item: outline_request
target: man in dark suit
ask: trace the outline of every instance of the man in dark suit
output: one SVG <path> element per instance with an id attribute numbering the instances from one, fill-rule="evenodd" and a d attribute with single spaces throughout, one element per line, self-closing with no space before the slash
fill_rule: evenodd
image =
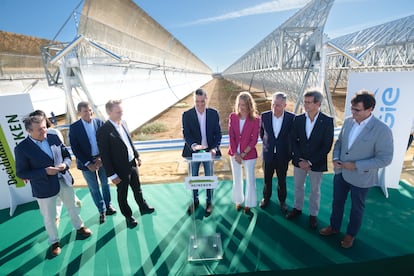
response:
<path id="1" fill-rule="evenodd" d="M 292 211 L 288 213 L 286 217 L 290 219 L 296 218 L 297 216 L 301 215 L 304 203 L 305 181 L 308 174 L 310 179 L 310 187 L 309 208 L 310 212 L 309 221 L 309 226 L 313 229 L 317 229 L 317 217 L 320 205 L 320 188 L 323 172 L 327 170 L 327 156 L 331 149 L 333 141 L 334 129 L 333 118 L 320 111 L 320 108 L 323 97 L 322 93 L 316 90 L 311 89 L 304 93 L 304 105 L 305 113 L 296 116 L 292 126 L 292 141 L 294 174 L 294 207 Z"/>
<path id="2" fill-rule="evenodd" d="M 30 180 L 33 197 L 35 197 L 38 203 L 40 211 L 43 217 L 44 225 L 49 237 L 51 254 L 55 256 L 59 255 L 61 251 L 59 240 L 57 225 L 55 222 L 56 216 L 56 201 L 58 195 L 66 207 L 70 217 L 72 225 L 77 229 L 77 234 L 83 238 L 89 237 L 92 233 L 89 229 L 85 227 L 79 213 L 79 209 L 75 205 L 75 197 L 73 187 L 73 179 L 69 171 L 71 163 L 71 156 L 67 149 L 57 135 L 51 134 L 47 134 L 46 117 L 39 115 L 25 117 L 23 121 L 26 129 L 29 135 L 15 147 L 16 175 L 21 178 Z"/>
<path id="3" fill-rule="evenodd" d="M 80 115 L 80 119 L 72 124 L 70 126 L 69 137 L 72 151 L 76 157 L 77 168 L 81 171 L 85 179 L 94 202 L 99 212 L 99 222 L 102 223 L 106 221 L 106 215 L 113 215 L 116 211 L 111 202 L 110 188 L 108 182 L 108 178 L 102 165 L 98 147 L 96 140 L 96 130 L 104 124 L 102 120 L 92 117 L 92 110 L 88 102 L 82 102 L 77 105 L 77 110 Z M 102 194 L 99 188 L 98 175 L 101 183 Z"/>
<path id="4" fill-rule="evenodd" d="M 260 208 L 265 208 L 269 203 L 272 193 L 272 183 L 274 172 L 276 171 L 278 182 L 278 198 L 282 212 L 287 213 L 286 196 L 287 196 L 286 183 L 286 178 L 289 162 L 292 158 L 291 143 L 291 128 L 293 120 L 295 116 L 294 114 L 285 110 L 286 106 L 286 93 L 278 92 L 273 94 L 271 106 L 272 110 L 262 113 L 261 118 L 260 136 L 262 140 L 262 153 L 264 176 L 263 198 L 260 203 Z"/>
<path id="5" fill-rule="evenodd" d="M 181 155 L 186 158 L 191 158 L 193 153 L 202 150 L 204 150 L 211 153 L 213 158 L 217 156 L 221 156 L 220 148 L 219 148 L 222 136 L 218 113 L 215 109 L 206 107 L 207 93 L 202 89 L 197 89 L 194 94 L 194 98 L 195 106 L 192 108 L 184 112 L 182 116 L 182 127 L 185 144 Z M 203 163 L 204 173 L 207 176 L 213 176 L 213 163 L 207 161 L 205 162 L 192 162 L 191 164 L 192 176 L 198 176 L 199 172 L 200 164 Z M 205 216 L 207 217 L 212 213 L 213 209 L 212 201 L 213 193 L 213 189 L 207 189 L 206 192 L 207 195 Z M 193 201 L 188 208 L 187 212 L 190 214 L 199 206 L 198 190 L 193 190 Z"/>
<path id="6" fill-rule="evenodd" d="M 134 228 L 138 223 L 132 214 L 132 211 L 127 201 L 128 187 L 130 186 L 133 192 L 135 200 L 139 207 L 141 215 L 154 212 L 154 208 L 150 207 L 143 198 L 137 167 L 141 165 L 141 160 L 133 144 L 126 124 L 122 119 L 123 111 L 120 100 L 111 100 L 106 103 L 106 111 L 109 117 L 102 127 L 97 130 L 97 140 L 99 151 L 106 173 L 110 179 L 117 187 L 117 193 L 118 203 L 122 214 L 125 216 L 128 228 Z"/>

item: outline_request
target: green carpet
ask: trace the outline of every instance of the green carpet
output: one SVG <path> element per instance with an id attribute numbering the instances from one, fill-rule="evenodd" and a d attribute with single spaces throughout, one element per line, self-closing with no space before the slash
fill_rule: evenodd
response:
<path id="1" fill-rule="evenodd" d="M 401 181 L 399 189 L 390 189 L 387 200 L 379 188 L 370 189 L 363 226 L 351 249 L 340 248 L 341 234 L 330 237 L 321 237 L 316 230 L 309 230 L 307 196 L 305 200 L 304 214 L 295 221 L 287 221 L 280 211 L 276 199 L 276 192 L 273 192 L 272 202 L 266 210 L 254 208 L 252 217 L 236 211 L 231 201 L 232 181 L 221 181 L 214 194 L 214 213 L 208 218 L 204 218 L 205 192 L 200 193 L 201 204 L 195 215 L 198 235 L 221 234 L 223 260 L 188 262 L 188 250 L 189 238 L 194 232 L 194 220 L 185 213 L 190 200 L 190 193 L 181 184 L 143 185 L 144 194 L 148 202 L 156 208 L 156 213 L 140 217 L 136 204 L 131 204 L 140 225 L 133 229 L 126 228 L 125 220 L 119 212 L 114 216 L 109 217 L 104 224 L 99 225 L 97 210 L 87 189 L 77 189 L 76 193 L 82 201 L 81 214 L 86 226 L 91 228 L 93 235 L 85 240 L 76 240 L 76 234 L 71 225 L 66 210 L 63 211 L 59 231 L 61 236 L 62 254 L 52 259 L 49 254 L 47 237 L 36 201 L 18 207 L 13 217 L 8 216 L 9 209 L 0 211 L 0 275 L 161 275 L 254 274 L 302 275 L 311 273 L 340 275 L 361 272 L 372 272 L 377 274 L 390 274 L 399 271 L 414 272 L 414 189 Z M 328 174 L 323 177 L 319 227 L 325 227 L 329 222 L 332 194 L 332 175 Z M 293 178 L 288 176 L 288 206 L 293 206 Z M 258 202 L 261 198 L 263 179 L 257 179 Z M 344 231 L 348 220 L 349 209 L 347 205 L 342 231 Z M 115 187 L 111 187 L 115 207 L 117 207 Z M 130 204 L 134 200 L 130 191 Z"/>

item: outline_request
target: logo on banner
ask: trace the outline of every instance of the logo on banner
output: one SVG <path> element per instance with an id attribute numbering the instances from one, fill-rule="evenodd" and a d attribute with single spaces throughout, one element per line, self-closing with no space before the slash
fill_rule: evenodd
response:
<path id="1" fill-rule="evenodd" d="M 0 128 L 0 166 L 1 170 L 5 172 L 6 177 L 8 185 L 14 185 L 17 187 L 24 187 L 25 185 L 24 181 L 17 177 L 15 173 L 15 163 L 14 156 L 11 151 L 10 147 L 5 136 L 2 125 Z M 21 140 L 25 138 L 21 123 L 20 122 L 17 115 L 7 115 L 6 118 L 8 128 L 13 136 L 13 140 L 16 141 L 16 144 Z"/>
<path id="2" fill-rule="evenodd" d="M 378 108 L 378 118 L 384 122 L 388 126 L 392 129 L 395 123 L 397 111 L 398 102 L 400 98 L 400 88 L 394 88 L 390 87 L 383 90 L 382 92 L 377 89 L 374 92 L 377 102 L 376 104 Z"/>

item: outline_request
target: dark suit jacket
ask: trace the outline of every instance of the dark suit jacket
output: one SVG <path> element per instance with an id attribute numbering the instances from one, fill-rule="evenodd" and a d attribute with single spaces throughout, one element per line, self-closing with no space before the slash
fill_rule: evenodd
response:
<path id="1" fill-rule="evenodd" d="M 272 161 L 275 147 L 277 152 L 276 154 L 278 161 L 283 162 L 289 162 L 292 158 L 291 133 L 292 124 L 295 116 L 295 114 L 284 110 L 283 122 L 277 139 L 275 137 L 272 123 L 273 113 L 272 111 L 268 111 L 261 114 L 261 121 L 260 136 L 262 140 L 262 157 L 265 162 L 269 162 Z"/>
<path id="2" fill-rule="evenodd" d="M 97 131 L 97 141 L 100 154 L 106 174 L 109 177 L 116 174 L 124 181 L 128 179 L 131 171 L 131 167 L 128 156 L 128 152 L 127 147 L 124 143 L 120 135 L 117 130 L 108 119 Z M 139 158 L 139 155 L 135 148 L 133 144 L 127 127 L 125 123 L 126 122 L 122 122 L 122 126 L 128 134 L 129 141 L 134 152 L 135 158 Z"/>
<path id="3" fill-rule="evenodd" d="M 294 166 L 299 167 L 298 164 L 301 158 L 308 160 L 312 163 L 312 171 L 327 171 L 327 155 L 331 149 L 333 141 L 334 131 L 333 118 L 321 112 L 320 112 L 309 139 L 306 137 L 306 117 L 304 113 L 296 116 L 292 126 L 292 138 L 293 160 Z"/>
<path id="4" fill-rule="evenodd" d="M 76 157 L 77 168 L 85 171 L 89 169 L 84 165 L 89 162 L 93 162 L 93 159 L 91 151 L 91 145 L 88 138 L 87 133 L 84 127 L 81 118 L 79 120 L 70 125 L 69 137 L 72 151 Z M 95 127 L 95 131 L 105 123 L 97 118 L 93 118 L 92 120 Z"/>
<path id="5" fill-rule="evenodd" d="M 16 160 L 16 175 L 22 179 L 29 179 L 31 184 L 33 197 L 40 198 L 48 198 L 57 195 L 60 189 L 60 183 L 59 185 L 58 175 L 47 175 L 45 168 L 50 166 L 54 166 L 54 160 L 47 155 L 42 149 L 31 140 L 28 136 L 15 147 L 14 151 Z M 70 154 L 69 152 L 56 134 L 47 134 L 47 139 L 50 146 L 54 145 L 60 147 L 62 151 L 63 162 L 66 164 L 66 170 L 61 173 L 70 173 L 68 169 L 69 169 L 71 163 Z"/>
<path id="6" fill-rule="evenodd" d="M 183 113 L 182 117 L 183 135 L 185 142 L 182 154 L 183 157 L 191 157 L 194 152 L 191 148 L 191 145 L 195 143 L 197 144 L 201 144 L 202 136 L 201 138 L 200 126 L 197 115 L 195 107 L 193 107 Z M 206 135 L 208 146 L 206 151 L 210 151 L 212 149 L 216 149 L 216 156 L 221 156 L 220 145 L 222 136 L 218 113 L 215 109 L 211 108 L 206 108 Z"/>

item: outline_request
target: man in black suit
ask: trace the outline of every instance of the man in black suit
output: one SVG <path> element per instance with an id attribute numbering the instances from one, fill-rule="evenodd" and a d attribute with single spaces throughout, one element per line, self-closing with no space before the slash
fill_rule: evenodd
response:
<path id="1" fill-rule="evenodd" d="M 141 165 L 141 161 L 137 152 L 132 142 L 126 123 L 122 120 L 123 110 L 121 104 L 121 100 L 111 100 L 106 103 L 106 111 L 109 117 L 102 127 L 97 130 L 97 141 L 100 154 L 106 173 L 110 179 L 117 187 L 117 193 L 118 203 L 122 214 L 125 216 L 128 228 L 134 228 L 138 223 L 132 214 L 132 211 L 127 201 L 128 187 L 131 186 L 135 200 L 139 207 L 141 215 L 154 212 L 154 208 L 150 207 L 146 202 L 143 197 L 137 167 Z"/>
<path id="2" fill-rule="evenodd" d="M 184 112 L 182 116 L 182 129 L 185 142 L 182 154 L 183 157 L 188 158 L 192 157 L 192 154 L 200 150 L 204 150 L 211 153 L 213 158 L 217 156 L 221 156 L 219 145 L 220 146 L 222 135 L 219 120 L 219 114 L 215 109 L 206 107 L 207 93 L 202 89 L 197 89 L 194 94 L 194 98 L 195 106 L 192 108 Z M 204 162 L 194 162 L 191 164 L 192 176 L 198 176 L 199 172 L 200 164 L 203 163 L 204 173 L 207 177 L 213 175 L 213 164 L 209 160 Z M 212 213 L 213 209 L 212 201 L 213 193 L 213 189 L 207 189 L 206 191 L 207 195 L 205 216 L 207 217 Z M 190 214 L 199 206 L 198 190 L 193 190 L 193 201 L 188 208 L 187 213 Z"/>
<path id="3" fill-rule="evenodd" d="M 309 207 L 310 211 L 309 222 L 309 226 L 313 229 L 317 229 L 317 217 L 320 205 L 320 188 L 323 172 L 327 170 L 327 156 L 331 149 L 333 141 L 334 131 L 333 118 L 320 111 L 320 108 L 323 97 L 322 93 L 316 90 L 311 89 L 304 93 L 304 105 L 305 113 L 296 116 L 292 126 L 292 143 L 294 171 L 294 209 L 286 215 L 287 219 L 292 219 L 301 215 L 304 203 L 305 179 L 309 175 L 310 181 L 310 190 Z"/>
<path id="4" fill-rule="evenodd" d="M 286 183 L 286 178 L 288 167 L 288 162 L 292 159 L 291 140 L 290 134 L 293 120 L 295 116 L 294 114 L 285 110 L 286 106 L 286 93 L 278 92 L 272 95 L 272 99 L 271 110 L 262 113 L 261 118 L 260 136 L 262 140 L 262 153 L 264 176 L 263 198 L 260 203 L 260 208 L 265 208 L 269 203 L 272 193 L 272 183 L 274 172 L 276 171 L 278 182 L 278 198 L 282 212 L 287 213 L 286 196 L 287 196 Z"/>

